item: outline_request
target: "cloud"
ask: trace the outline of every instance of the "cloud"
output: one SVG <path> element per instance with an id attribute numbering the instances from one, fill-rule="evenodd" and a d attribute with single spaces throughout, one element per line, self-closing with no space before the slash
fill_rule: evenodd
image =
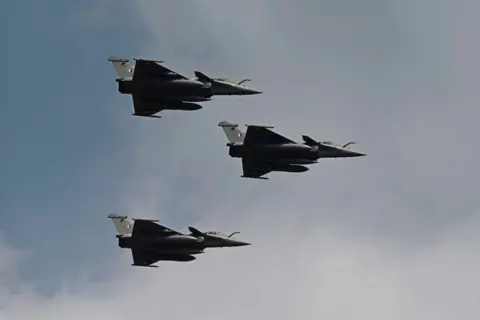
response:
<path id="1" fill-rule="evenodd" d="M 295 316 L 310 319 L 325 315 L 339 319 L 349 319 L 354 315 L 361 319 L 379 319 L 388 316 L 393 319 L 450 319 L 458 315 L 463 319 L 474 319 L 478 297 L 478 279 L 476 275 L 480 262 L 471 243 L 477 241 L 474 228 L 455 230 L 441 241 L 415 253 L 404 254 L 350 237 L 328 226 L 315 228 L 314 232 L 308 232 L 290 242 L 285 239 L 294 236 L 292 226 L 277 227 L 267 240 L 258 234 L 255 238 L 256 246 L 243 250 L 219 252 L 213 252 L 190 264 L 162 263 L 159 269 L 129 271 L 121 266 L 128 264 L 128 259 L 123 259 L 117 268 L 121 270 L 116 276 L 116 280 L 108 283 L 86 284 L 73 292 L 66 289 L 49 299 L 30 293 L 13 296 L 6 300 L 8 307 L 0 315 L 4 319 L 32 318 L 43 319 L 58 319 L 69 316 L 73 319 L 91 318 L 98 319 L 165 316 L 170 317 L 181 317 L 194 315 L 198 318 L 219 319 L 227 317 L 234 319 L 255 316 L 283 319 L 289 319 Z"/>
<path id="2" fill-rule="evenodd" d="M 425 2 L 369 1 L 305 1 L 301 6 L 288 1 L 272 1 L 160 3 L 148 0 L 132 5 L 139 19 L 149 28 L 144 55 L 165 60 L 168 65 L 187 75 L 196 69 L 212 75 L 254 79 L 251 83 L 266 93 L 259 97 L 219 98 L 195 112 L 166 112 L 161 120 L 123 118 L 125 127 L 134 138 L 124 150 L 135 154 L 129 188 L 121 198 L 128 203 L 129 215 L 155 217 L 177 229 L 193 223 L 201 229 L 239 230 L 252 247 L 211 251 L 190 264 L 164 263 L 157 270 L 129 268 L 131 258 L 127 252 L 111 263 L 113 279 L 98 283 L 73 280 L 52 297 L 43 297 L 18 278 L 22 291 L 15 293 L 7 291 L 0 310 L 0 319 L 99 319 L 143 317 L 194 317 L 202 319 L 242 319 L 249 317 L 288 319 L 296 318 L 365 319 L 476 319 L 478 315 L 479 281 L 479 214 L 476 196 L 478 173 L 473 171 L 478 152 L 475 143 L 474 81 L 476 60 L 469 52 L 479 51 L 470 40 L 474 18 L 459 9 L 452 10 L 440 1 L 433 11 Z M 323 139 L 339 141 L 358 140 L 356 148 L 369 154 L 364 159 L 324 160 L 303 174 L 270 174 L 270 181 L 241 180 L 241 163 L 229 158 L 222 131 L 215 125 L 221 120 L 275 125 L 277 131 L 297 140 L 304 133 Z M 462 16 L 469 30 L 455 24 Z M 130 99 L 124 99 L 125 109 L 132 106 Z M 1 270 L 12 270 L 16 266 L 9 264 Z M 455 7 L 469 7 L 463 2 Z"/>

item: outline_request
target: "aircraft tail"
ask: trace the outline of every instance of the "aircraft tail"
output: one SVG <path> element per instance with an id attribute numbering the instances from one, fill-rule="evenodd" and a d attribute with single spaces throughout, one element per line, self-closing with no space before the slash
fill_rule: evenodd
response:
<path id="1" fill-rule="evenodd" d="M 133 228 L 133 222 L 127 219 L 127 216 L 120 216 L 116 214 L 110 214 L 109 213 L 108 218 L 112 219 L 112 223 L 113 222 L 117 232 L 118 237 L 119 236 L 131 236 Z"/>
<path id="2" fill-rule="evenodd" d="M 244 133 L 239 129 L 238 128 L 238 124 L 233 124 L 227 121 L 222 121 L 220 122 L 219 122 L 218 126 L 222 127 L 223 130 L 229 142 L 229 144 L 236 144 L 243 143 L 245 137 L 245 133 Z"/>
<path id="3" fill-rule="evenodd" d="M 121 57 L 115 56 L 109 56 L 108 61 L 112 62 L 112 64 L 116 72 L 118 80 L 133 79 L 134 67 L 129 64 L 129 59 L 119 58 Z"/>

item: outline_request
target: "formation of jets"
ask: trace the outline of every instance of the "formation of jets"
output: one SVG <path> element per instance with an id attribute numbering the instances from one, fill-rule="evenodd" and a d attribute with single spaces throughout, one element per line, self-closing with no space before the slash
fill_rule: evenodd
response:
<path id="1" fill-rule="evenodd" d="M 203 108 L 199 103 L 211 101 L 214 96 L 249 95 L 257 95 L 263 93 L 245 85 L 250 79 L 234 82 L 227 79 L 210 77 L 199 71 L 194 71 L 195 77 L 188 78 L 164 66 L 163 61 L 142 59 L 134 59 L 135 66 L 130 65 L 129 59 L 111 56 L 107 59 L 112 63 L 116 73 L 119 93 L 132 96 L 134 116 L 161 118 L 158 113 L 164 110 L 174 110 L 193 111 Z M 349 158 L 366 156 L 364 153 L 353 151 L 348 147 L 355 142 L 349 142 L 342 145 L 327 141 L 317 141 L 306 135 L 302 135 L 303 142 L 296 142 L 272 130 L 273 126 L 247 125 L 247 132 L 242 132 L 237 125 L 225 120 L 218 123 L 225 133 L 228 143 L 230 157 L 242 159 L 243 178 L 268 179 L 265 175 L 271 172 L 304 172 L 310 169 L 305 166 L 317 163 L 320 158 Z M 202 232 L 192 227 L 188 227 L 189 233 L 184 234 L 161 225 L 156 220 L 138 219 L 129 220 L 127 216 L 111 214 L 107 216 L 112 220 L 116 228 L 119 247 L 131 250 L 134 266 L 148 267 L 159 261 L 178 261 L 185 262 L 195 260 L 194 255 L 202 254 L 208 248 L 248 246 L 249 243 L 236 240 L 232 237 L 237 231 L 227 236 L 220 232 Z"/>

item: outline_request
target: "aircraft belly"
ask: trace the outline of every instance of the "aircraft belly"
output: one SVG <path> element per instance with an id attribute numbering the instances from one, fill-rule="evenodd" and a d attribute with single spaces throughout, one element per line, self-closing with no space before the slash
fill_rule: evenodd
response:
<path id="1" fill-rule="evenodd" d="M 165 244 L 158 244 L 154 246 L 151 247 L 151 250 L 159 253 L 182 254 L 194 254 L 203 252 L 203 251 L 205 247 L 203 244 L 199 243 L 200 244 L 173 244 L 169 245 Z"/>
<path id="2" fill-rule="evenodd" d="M 204 253 L 204 249 L 186 248 L 184 249 L 157 249 L 153 250 L 157 253 L 162 254 L 199 254 Z"/>
<path id="3" fill-rule="evenodd" d="M 132 252 L 133 257 L 134 261 L 133 266 L 150 266 L 154 263 L 161 261 L 170 261 L 185 262 L 192 261 L 196 259 L 194 256 L 188 254 L 182 253 L 169 253 L 149 252 L 139 251 L 135 253 Z"/>
<path id="4" fill-rule="evenodd" d="M 169 87 L 182 88 L 208 88 L 209 90 L 209 87 L 204 85 L 203 83 L 198 81 L 185 79 L 177 80 L 171 80 L 169 81 L 156 79 L 152 79 L 152 80 L 140 82 L 137 84 L 142 85 L 146 85 L 160 87 L 171 88 Z"/>
<path id="5" fill-rule="evenodd" d="M 301 158 L 276 158 L 278 159 L 273 159 L 275 163 L 282 164 L 301 165 L 305 165 L 317 163 L 317 162 L 318 161 L 309 159 Z"/>
<path id="6" fill-rule="evenodd" d="M 210 101 L 211 99 L 211 98 L 203 96 L 189 96 L 187 97 L 183 97 L 182 100 L 186 102 L 203 102 Z"/>
<path id="7" fill-rule="evenodd" d="M 285 164 L 273 164 L 271 167 L 272 171 L 288 172 L 297 173 L 304 172 L 309 170 L 307 167 L 299 165 Z"/>
<path id="8" fill-rule="evenodd" d="M 191 236 L 183 235 L 172 235 L 170 236 L 164 236 L 152 237 L 151 240 L 152 243 L 159 243 L 172 244 L 170 243 L 178 244 L 195 243 L 199 242 L 199 239 L 195 237 Z"/>
<path id="9" fill-rule="evenodd" d="M 182 239 L 179 237 L 171 236 L 173 237 L 131 237 L 129 242 L 132 247 L 141 248 L 139 247 L 152 248 L 173 248 L 194 247 L 198 247 L 198 244 L 202 244 L 192 236 L 191 239 L 187 238 Z"/>
<path id="10" fill-rule="evenodd" d="M 137 247 L 147 248 L 154 251 L 173 250 L 200 250 L 204 248 L 204 244 L 203 241 L 200 241 L 194 237 L 185 237 L 181 236 L 177 237 L 173 236 L 171 237 L 166 237 L 150 238 L 144 241 L 139 241 L 135 243 Z"/>
<path id="11" fill-rule="evenodd" d="M 271 159 L 277 161 L 292 163 L 304 164 L 313 163 L 318 159 L 318 154 L 308 147 L 308 149 L 291 147 L 277 146 L 261 146 L 257 147 L 254 147 L 247 151 L 249 154 L 256 157 Z"/>
<path id="12" fill-rule="evenodd" d="M 162 103 L 165 105 L 165 109 L 173 110 L 177 110 L 192 111 L 202 109 L 202 106 L 198 104 L 194 103 L 186 102 L 180 102 L 176 101 L 170 102 L 167 101 Z"/>
<path id="13" fill-rule="evenodd" d="M 156 97 L 160 99 L 164 99 L 166 97 L 173 97 L 179 100 L 185 98 L 209 98 L 212 96 L 209 89 L 195 86 L 188 86 L 182 85 L 182 86 L 167 84 L 169 85 L 155 84 L 137 84 L 134 86 L 132 86 L 136 94 L 152 97 Z"/>

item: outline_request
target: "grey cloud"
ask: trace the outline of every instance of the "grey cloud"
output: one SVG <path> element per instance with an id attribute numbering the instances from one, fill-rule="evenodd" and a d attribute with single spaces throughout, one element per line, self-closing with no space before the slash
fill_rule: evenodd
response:
<path id="1" fill-rule="evenodd" d="M 265 95 L 249 99 L 217 99 L 195 115 L 176 115 L 148 134 L 160 136 L 168 131 L 177 144 L 163 145 L 165 152 L 159 152 L 157 162 L 175 163 L 177 167 L 168 169 L 179 181 L 184 179 L 204 181 L 199 192 L 187 196 L 199 200 L 213 194 L 223 197 L 217 186 L 238 185 L 244 192 L 247 185 L 257 189 L 258 183 L 239 181 L 240 165 L 226 155 L 222 133 L 215 129 L 216 121 L 225 118 L 242 123 L 264 123 L 274 125 L 280 132 L 297 139 L 305 132 L 321 139 L 358 140 L 357 146 L 370 155 L 365 159 L 332 163 L 328 160 L 312 167 L 311 172 L 302 177 L 273 175 L 274 182 L 255 190 L 266 196 L 288 193 L 303 204 L 319 194 L 322 208 L 338 205 L 338 199 L 347 198 L 353 208 L 339 219 L 339 223 L 359 222 L 370 231 L 401 236 L 416 230 L 417 237 L 427 236 L 459 219 L 458 211 L 471 211 L 474 198 L 475 173 L 468 169 L 474 166 L 473 126 L 461 124 L 475 120 L 473 109 L 451 103 L 454 93 L 445 90 L 453 80 L 465 76 L 461 68 L 450 69 L 452 53 L 448 40 L 457 39 L 433 37 L 432 30 L 449 30 L 448 11 L 440 9 L 440 17 L 429 16 L 430 8 L 401 5 L 396 2 L 378 3 L 374 1 L 361 5 L 346 1 L 340 3 L 320 2 L 306 2 L 301 6 L 288 3 L 275 5 L 264 1 L 251 3 L 194 6 L 176 26 L 186 22 L 185 31 L 193 27 L 207 42 L 217 38 L 217 51 L 225 53 L 210 60 L 206 68 L 253 78 L 254 84 L 264 89 Z M 171 33 L 170 29 L 158 27 L 155 21 L 162 20 L 162 14 L 171 16 L 169 9 L 157 11 L 148 6 L 139 6 L 147 21 L 152 21 L 152 30 L 158 41 L 147 51 L 171 54 L 163 39 Z M 187 137 L 195 137 L 196 145 L 178 149 L 178 144 L 189 143 Z M 423 210 L 417 203 L 424 203 L 429 213 L 420 214 L 414 211 Z M 185 64 L 195 65 L 197 59 L 193 53 Z M 173 54 L 170 63 L 179 64 Z M 244 14 L 229 15 L 233 11 Z M 171 126 L 180 130 L 172 131 Z"/>
<path id="2" fill-rule="evenodd" d="M 478 315 L 478 245 L 478 208 L 475 191 L 478 179 L 474 161 L 478 155 L 475 145 L 476 98 L 474 88 L 476 57 L 463 51 L 478 51 L 469 37 L 477 20 L 465 14 L 468 3 L 459 1 L 454 10 L 441 1 L 430 9 L 426 2 L 400 1 L 307 1 L 300 3 L 273 1 L 177 3 L 140 2 L 134 6 L 152 33 L 146 36 L 145 56 L 161 58 L 184 74 L 197 69 L 238 79 L 248 77 L 266 94 L 250 98 L 219 98 L 193 113 L 165 112 L 163 120 L 140 119 L 120 121 L 134 137 L 127 148 L 136 154 L 130 188 L 122 200 L 129 203 L 130 215 L 158 217 L 172 226 L 195 224 L 201 228 L 239 230 L 254 246 L 237 250 L 212 251 L 190 264 L 162 264 L 158 270 L 129 269 L 130 257 L 125 251 L 115 268 L 118 281 L 94 286 L 81 284 L 79 293 L 60 293 L 52 300 L 44 301 L 34 295 L 24 298 L 37 314 L 49 319 L 68 313 L 70 319 L 89 317 L 125 319 L 140 315 L 172 317 L 185 316 L 209 319 L 258 317 L 285 319 L 300 318 L 367 319 L 476 319 Z M 320 162 L 303 175 L 272 174 L 270 181 L 241 180 L 241 163 L 228 157 L 223 134 L 216 124 L 223 119 L 244 123 L 273 124 L 278 132 L 298 140 L 303 132 L 321 139 L 358 140 L 357 148 L 369 154 L 361 159 Z M 17 298 L 11 296 L 12 306 L 5 315 L 24 315 Z M 130 99 L 123 99 L 124 110 L 132 106 Z M 475 12 L 476 3 L 468 11 Z"/>
<path id="3" fill-rule="evenodd" d="M 250 316 L 262 316 L 267 318 L 290 319 L 295 316 L 310 319 L 329 316 L 338 319 L 349 319 L 354 315 L 360 319 L 381 319 L 387 317 L 394 319 L 450 319 L 458 315 L 463 319 L 475 319 L 478 296 L 478 279 L 475 275 L 480 262 L 474 251 L 468 249 L 470 240 L 476 241 L 476 229 L 463 227 L 453 230 L 444 239 L 415 254 L 402 255 L 394 254 L 388 250 L 347 236 L 330 227 L 317 227 L 314 233 L 303 234 L 293 245 L 286 242 L 286 238 L 295 235 L 288 225 L 271 239 L 259 238 L 259 246 L 252 247 L 253 252 L 245 250 L 213 252 L 192 264 L 177 264 L 165 263 L 155 270 L 123 270 L 115 282 L 85 286 L 76 291 L 64 290 L 51 299 L 45 299 L 29 293 L 19 296 L 12 296 L 7 300 L 9 308 L 0 311 L 0 315 L 7 319 L 25 318 L 50 319 L 61 319 L 69 315 L 73 320 L 88 317 L 94 319 L 128 319 L 135 316 L 153 317 L 161 314 L 167 317 L 185 317 L 194 315 L 201 319 L 221 319 L 226 317 L 240 319 Z M 276 245 L 281 245 L 282 250 L 272 250 Z"/>

